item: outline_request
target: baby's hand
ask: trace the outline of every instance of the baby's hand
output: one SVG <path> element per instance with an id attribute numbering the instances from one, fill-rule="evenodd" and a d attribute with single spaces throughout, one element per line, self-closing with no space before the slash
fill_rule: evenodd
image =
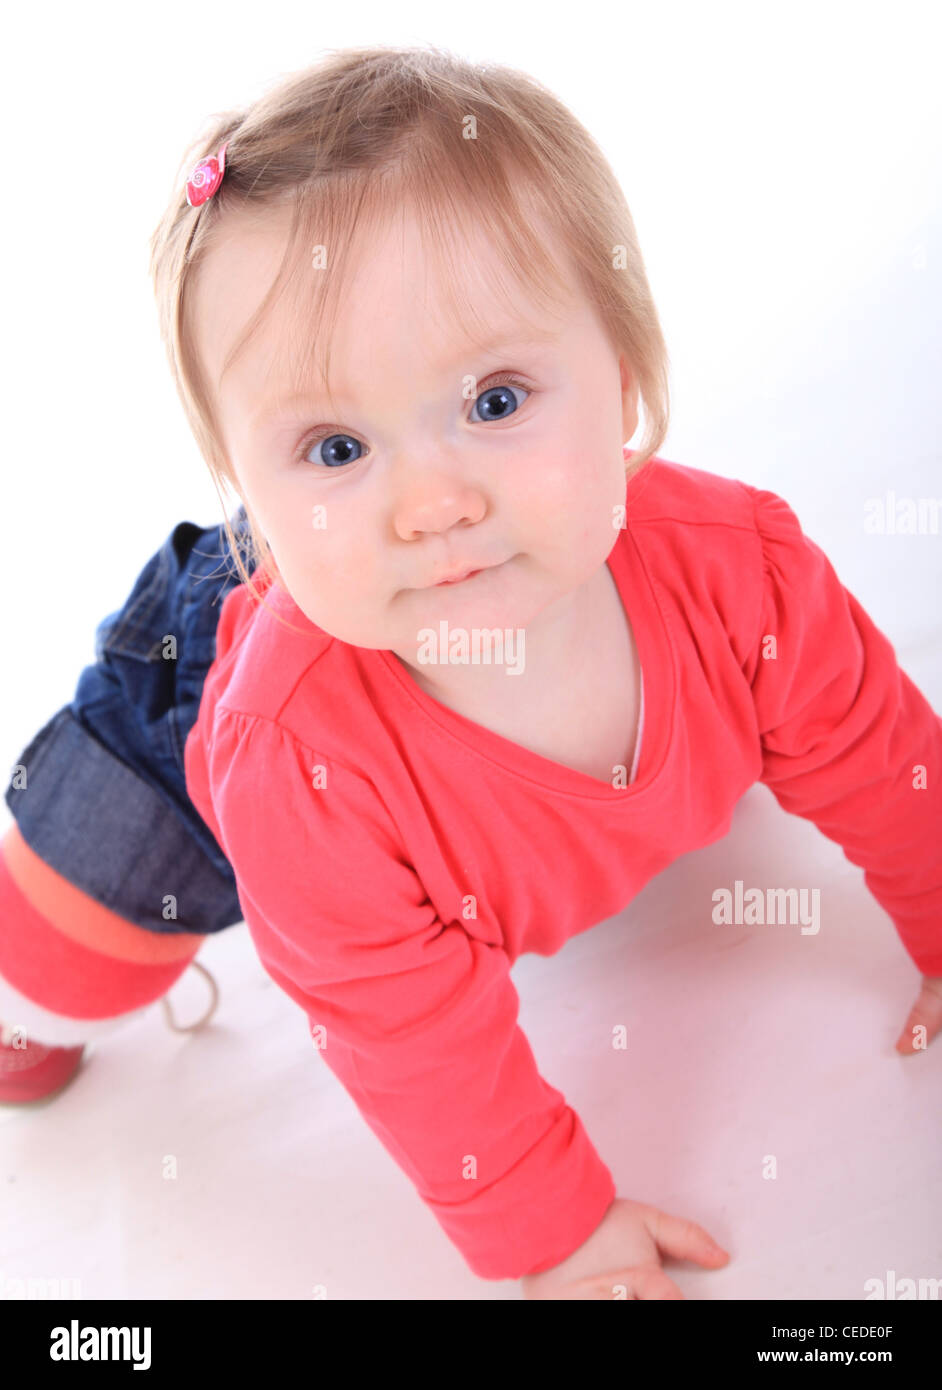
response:
<path id="1" fill-rule="evenodd" d="M 917 1035 L 914 1030 L 921 1026 L 926 1029 L 925 1046 L 942 1030 L 942 976 L 923 976 L 921 991 L 912 1009 L 896 1044 L 896 1050 L 905 1055 L 922 1049 L 921 1033 Z M 915 1046 L 918 1040 L 919 1046 Z"/>
<path id="2" fill-rule="evenodd" d="M 683 1294 L 661 1268 L 661 1258 L 672 1257 L 717 1269 L 731 1257 L 716 1244 L 702 1226 L 639 1202 L 616 1197 L 596 1230 L 575 1252 L 558 1264 L 543 1272 L 523 1276 L 520 1281 L 524 1300 L 587 1300 L 604 1301 L 619 1299 L 646 1301 L 683 1300 Z"/>

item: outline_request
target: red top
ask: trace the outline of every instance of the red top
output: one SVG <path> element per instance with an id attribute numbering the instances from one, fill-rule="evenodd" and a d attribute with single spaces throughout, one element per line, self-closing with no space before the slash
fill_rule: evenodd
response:
<path id="1" fill-rule="evenodd" d="M 309 622 L 280 586 L 269 587 L 264 603 L 302 631 L 285 628 L 240 585 L 223 602 L 213 663 L 185 752 L 188 791 L 233 866 L 248 927 L 267 973 L 305 1010 L 323 1058 L 476 1274 L 487 1279 L 516 1278 L 557 1264 L 589 1238 L 616 1194 L 611 1173 L 564 1096 L 541 1076 L 522 1029 L 510 967 L 523 951 L 551 956 L 572 936 L 620 912 L 654 875 L 679 856 L 724 836 L 739 798 L 761 778 L 786 810 L 809 818 L 858 865 L 921 972 L 942 975 L 942 721 L 899 666 L 891 643 L 874 625 L 780 496 L 657 457 L 626 486 L 627 518 L 607 559 L 633 627 L 644 681 L 645 732 L 635 780 L 614 786 L 535 754 L 426 695 L 391 652 L 347 645 Z"/>

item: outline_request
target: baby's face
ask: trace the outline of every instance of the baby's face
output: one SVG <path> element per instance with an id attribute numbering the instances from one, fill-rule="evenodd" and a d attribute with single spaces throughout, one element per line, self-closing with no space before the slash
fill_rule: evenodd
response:
<path id="1" fill-rule="evenodd" d="M 470 302 L 480 317 L 482 342 L 502 345 L 483 352 L 467 343 L 426 283 L 431 280 L 416 226 L 403 216 L 358 261 L 356 275 L 333 328 L 330 369 L 336 408 L 332 411 L 316 380 L 292 403 L 292 382 L 271 368 L 276 346 L 283 357 L 286 326 L 283 300 L 226 375 L 218 398 L 225 445 L 240 490 L 273 552 L 280 578 L 303 613 L 326 632 L 352 645 L 389 649 L 414 668 L 420 631 L 447 621 L 449 627 L 519 629 L 598 572 L 618 539 L 612 518 L 626 491 L 623 446 L 637 428 L 637 388 L 594 313 L 576 292 L 561 318 L 508 292 L 505 273 L 484 240 L 473 241 L 474 255 L 458 261 Z M 217 383 L 225 356 L 264 297 L 280 263 L 289 221 L 276 213 L 260 227 L 237 223 L 206 259 L 198 282 L 195 307 L 200 352 L 211 383 Z M 490 566 L 462 583 L 433 587 L 445 574 Z M 553 336 L 546 342 L 528 343 L 533 328 Z M 470 399 L 463 395 L 469 375 L 476 381 Z"/>

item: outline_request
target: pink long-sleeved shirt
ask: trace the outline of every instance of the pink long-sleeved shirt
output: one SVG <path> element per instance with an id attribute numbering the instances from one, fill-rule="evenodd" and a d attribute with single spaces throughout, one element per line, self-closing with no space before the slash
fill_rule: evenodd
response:
<path id="1" fill-rule="evenodd" d="M 522 952 L 553 955 L 570 937 L 619 912 L 666 864 L 726 833 L 738 799 L 759 779 L 787 811 L 810 818 L 859 867 L 920 971 L 942 975 L 942 720 L 897 664 L 893 650 L 778 495 L 657 457 L 626 485 L 627 518 L 607 560 L 634 630 L 643 675 L 644 719 L 635 776 L 606 783 L 543 757 L 454 712 L 423 692 L 389 651 L 352 647 L 312 624 L 278 585 L 268 589 L 264 601 L 302 632 L 285 629 L 239 585 L 223 602 L 213 663 L 185 752 L 188 790 L 233 866 L 248 927 L 266 971 L 305 1011 L 322 1056 L 475 1273 L 487 1279 L 514 1278 L 558 1264 L 593 1232 L 616 1194 L 611 1172 L 563 1095 L 542 1077 L 522 1029 L 510 967 Z"/>

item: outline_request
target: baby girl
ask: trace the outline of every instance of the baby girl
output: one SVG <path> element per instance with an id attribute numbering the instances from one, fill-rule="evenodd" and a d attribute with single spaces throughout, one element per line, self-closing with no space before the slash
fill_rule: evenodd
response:
<path id="1" fill-rule="evenodd" d="M 305 1012 L 312 1043 L 476 1275 L 520 1280 L 526 1298 L 681 1298 L 660 1262 L 670 1256 L 717 1268 L 729 1258 L 699 1225 L 619 1195 L 581 1119 L 539 1071 L 521 1027 L 511 968 L 521 953 L 554 954 L 574 935 L 620 912 L 666 864 L 725 835 L 738 799 L 760 779 L 788 811 L 809 818 L 857 864 L 923 978 L 897 1048 L 913 1052 L 942 1028 L 942 721 L 895 661 L 894 651 L 779 495 L 659 456 L 669 425 L 667 353 L 625 196 L 592 138 L 552 94 L 521 72 L 463 62 L 437 49 L 346 49 L 281 83 L 244 112 L 225 114 L 188 154 L 151 248 L 162 335 L 187 419 L 218 488 L 241 504 L 218 528 L 181 523 L 146 567 L 123 608 L 99 625 L 96 655 L 75 694 L 16 760 L 6 799 L 14 817 L 0 860 L 0 1099 L 20 1103 L 55 1094 L 77 1071 L 85 1045 L 164 997 L 208 935 L 244 920 L 266 971 Z"/>

